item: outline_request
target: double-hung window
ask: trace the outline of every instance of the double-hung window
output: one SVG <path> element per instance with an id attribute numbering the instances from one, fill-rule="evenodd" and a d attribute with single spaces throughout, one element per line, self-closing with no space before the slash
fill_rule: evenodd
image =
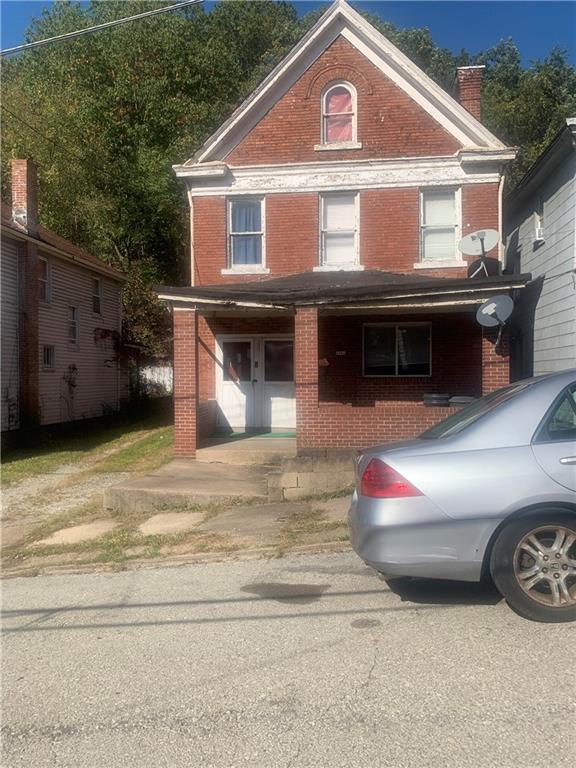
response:
<path id="1" fill-rule="evenodd" d="M 363 375 L 369 377 L 420 376 L 431 376 L 431 325 L 426 323 L 410 323 L 408 324 L 368 324 L 363 326 Z"/>
<path id="2" fill-rule="evenodd" d="M 48 370 L 53 370 L 55 367 L 55 349 L 53 345 L 48 345 L 42 347 L 42 357 L 43 369 Z"/>
<path id="3" fill-rule="evenodd" d="M 77 344 L 78 342 L 79 331 L 78 326 L 78 311 L 77 307 L 69 306 L 68 309 L 68 339 L 71 344 Z"/>
<path id="4" fill-rule="evenodd" d="M 321 266 L 328 268 L 332 267 L 336 269 L 354 268 L 359 264 L 358 246 L 359 240 L 358 193 L 335 193 L 322 195 L 320 217 L 321 221 L 320 244 Z"/>
<path id="5" fill-rule="evenodd" d="M 436 189 L 432 190 L 423 190 L 421 194 L 421 263 L 461 262 L 461 257 L 457 249 L 459 227 L 458 218 L 458 195 L 456 189 Z"/>
<path id="6" fill-rule="evenodd" d="M 98 278 L 92 278 L 92 309 L 93 313 L 97 314 L 101 314 L 101 280 Z"/>
<path id="7" fill-rule="evenodd" d="M 47 259 L 40 257 L 38 261 L 39 298 L 42 302 L 49 303 L 51 299 L 51 293 L 50 266 Z"/>
<path id="8" fill-rule="evenodd" d="M 252 199 L 230 200 L 229 205 L 229 269 L 240 271 L 250 271 L 262 269 L 264 265 L 264 199 Z"/>

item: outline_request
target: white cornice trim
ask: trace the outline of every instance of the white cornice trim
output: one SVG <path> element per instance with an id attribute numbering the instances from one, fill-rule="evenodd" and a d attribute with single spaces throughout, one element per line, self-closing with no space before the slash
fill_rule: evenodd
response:
<path id="1" fill-rule="evenodd" d="M 399 86 L 408 93 L 458 140 L 465 145 L 482 146 L 503 149 L 505 145 L 453 98 L 431 79 L 423 71 L 345 2 L 337 0 L 291 51 L 231 116 L 204 144 L 197 154 L 187 164 L 192 164 L 223 158 L 229 153 L 336 38 L 341 34 Z"/>
<path id="2" fill-rule="evenodd" d="M 444 185 L 457 186 L 467 184 L 498 183 L 500 179 L 499 165 L 493 158 L 489 159 L 485 168 L 475 167 L 471 170 L 463 167 L 458 158 L 454 156 L 437 158 L 418 158 L 371 161 L 345 161 L 278 166 L 260 166 L 229 168 L 225 179 L 202 179 L 195 176 L 187 177 L 183 169 L 182 176 L 188 178 L 188 187 L 191 197 L 235 194 L 258 195 L 304 192 L 315 192 L 388 188 L 422 187 Z"/>

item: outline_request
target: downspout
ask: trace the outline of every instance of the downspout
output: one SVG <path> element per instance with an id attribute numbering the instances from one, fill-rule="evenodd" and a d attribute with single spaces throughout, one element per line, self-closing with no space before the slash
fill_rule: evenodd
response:
<path id="1" fill-rule="evenodd" d="M 503 191 L 506 177 L 505 174 L 501 174 L 498 193 L 498 225 L 500 237 L 499 246 L 499 260 L 503 269 L 506 265 L 504 263 L 505 250 L 504 245 L 503 218 Z"/>
<path id="2" fill-rule="evenodd" d="M 189 227 L 190 249 L 190 285 L 195 286 L 195 266 L 194 243 L 194 214 L 193 197 L 189 186 L 187 183 L 187 192 L 189 204 Z"/>

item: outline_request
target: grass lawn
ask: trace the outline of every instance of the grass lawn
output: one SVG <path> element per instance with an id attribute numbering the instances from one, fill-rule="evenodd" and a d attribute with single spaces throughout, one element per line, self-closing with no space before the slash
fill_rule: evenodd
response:
<path id="1" fill-rule="evenodd" d="M 137 420 L 119 420 L 81 425 L 72 433 L 50 439 L 46 438 L 36 445 L 3 452 L 1 468 L 3 486 L 13 485 L 42 474 L 51 473 L 66 465 L 81 461 L 92 470 L 110 472 L 154 469 L 170 459 L 173 440 L 172 428 L 164 426 L 162 418 L 156 415 Z"/>

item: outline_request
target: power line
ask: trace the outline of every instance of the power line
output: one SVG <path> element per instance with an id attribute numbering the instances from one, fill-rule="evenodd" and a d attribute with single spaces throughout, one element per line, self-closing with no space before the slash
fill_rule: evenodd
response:
<path id="1" fill-rule="evenodd" d="M 83 161 L 81 157 L 65 147 L 62 143 L 45 135 L 38 129 L 11 111 L 4 105 L 2 105 L 2 111 L 3 111 L 35 133 L 45 140 L 60 148 L 71 157 Z"/>
<path id="2" fill-rule="evenodd" d="M 0 55 L 6 56 L 43 45 L 75 38 L 83 35 L 119 25 L 123 23 L 181 9 L 181 8 L 201 3 L 204 0 L 182 0 L 182 1 L 169 6 L 157 9 L 128 17 L 121 18 L 83 29 L 44 39 L 1 50 Z"/>

